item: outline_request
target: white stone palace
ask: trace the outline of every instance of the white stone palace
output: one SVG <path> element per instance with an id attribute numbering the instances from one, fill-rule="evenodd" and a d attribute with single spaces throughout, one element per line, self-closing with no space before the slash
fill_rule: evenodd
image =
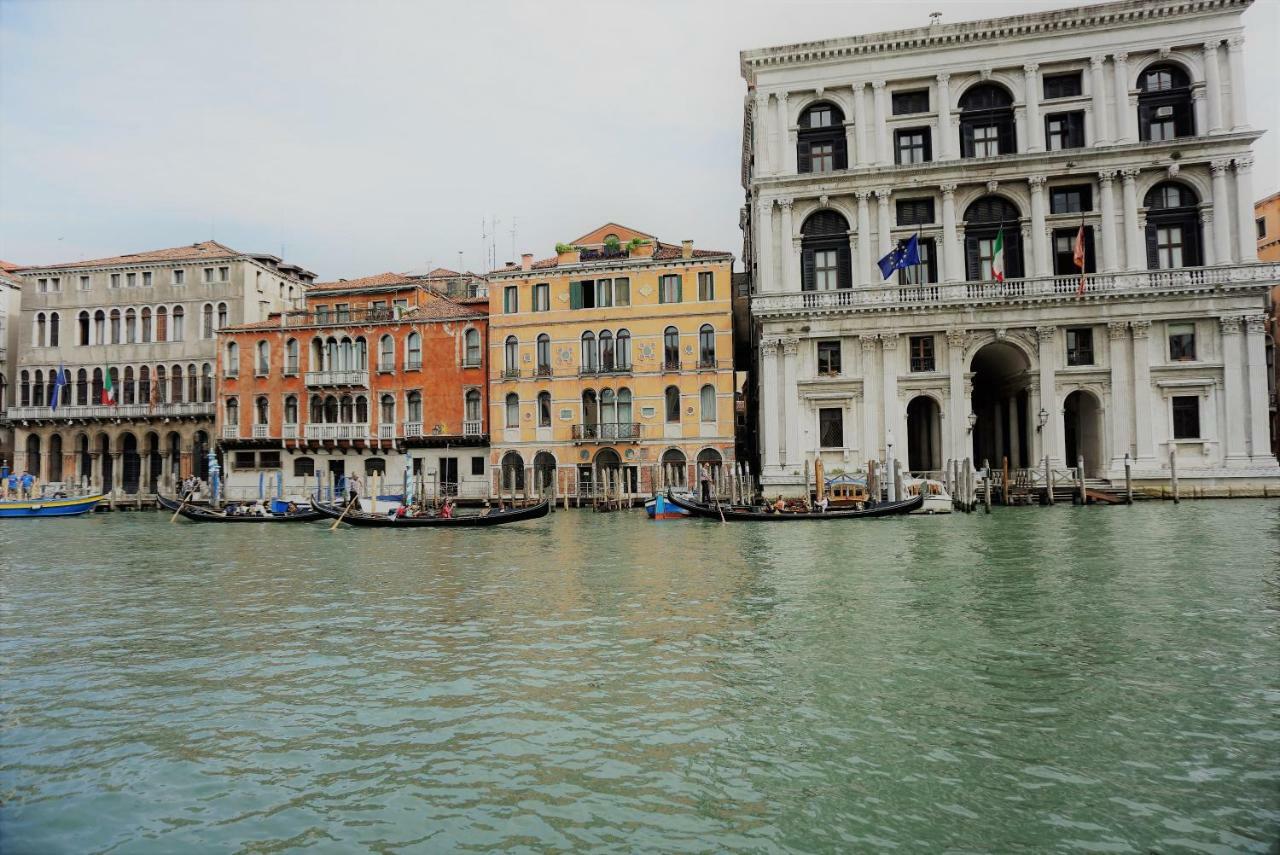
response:
<path id="1" fill-rule="evenodd" d="M 799 492 L 807 465 L 820 455 L 827 472 L 860 470 L 889 451 L 914 472 L 938 471 L 953 459 L 1030 468 L 1073 466 L 1081 456 L 1090 478 L 1122 478 L 1128 454 L 1136 481 L 1167 481 L 1173 453 L 1179 476 L 1209 487 L 1273 484 L 1280 471 L 1270 449 L 1264 335 L 1265 294 L 1280 280 L 1280 265 L 1256 262 L 1249 148 L 1263 133 L 1250 127 L 1245 110 L 1242 15 L 1252 0 L 1129 0 L 1117 3 L 745 51 L 740 65 L 748 86 L 744 140 L 746 262 L 753 275 L 751 308 L 757 342 L 757 412 L 762 483 L 767 492 Z M 910 236 L 919 236 L 922 265 L 882 277 L 875 261 Z M 1084 276 L 1074 262 L 1074 244 L 1083 226 Z M 997 242 L 1004 244 L 1004 279 L 993 272 Z"/>

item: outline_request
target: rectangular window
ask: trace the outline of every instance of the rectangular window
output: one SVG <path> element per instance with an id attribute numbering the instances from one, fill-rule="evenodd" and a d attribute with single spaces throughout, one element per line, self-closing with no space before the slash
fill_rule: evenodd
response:
<path id="1" fill-rule="evenodd" d="M 630 305 L 630 301 L 629 278 L 624 277 L 614 278 L 614 300 L 615 306 L 624 307 Z"/>
<path id="2" fill-rule="evenodd" d="M 214 280 L 214 268 L 210 267 L 211 268 L 203 268 L 203 282 L 208 283 L 212 283 Z"/>
<path id="3" fill-rule="evenodd" d="M 408 303 L 407 298 L 398 298 L 393 300 L 392 305 L 393 313 L 393 317 L 397 318 L 401 317 L 403 313 L 408 307 Z"/>
<path id="4" fill-rule="evenodd" d="M 264 451 L 259 453 L 259 468 L 264 469 L 276 469 L 280 468 L 280 451 Z"/>
<path id="5" fill-rule="evenodd" d="M 1261 218 L 1257 218 L 1255 222 L 1256 232 L 1256 237 L 1260 240 L 1265 239 L 1266 235 L 1266 224 L 1265 217 Z"/>
<path id="6" fill-rule="evenodd" d="M 676 274 L 662 275 L 659 281 L 659 303 L 677 303 L 682 302 L 682 280 L 680 275 Z"/>
<path id="7" fill-rule="evenodd" d="M 136 273 L 126 273 L 126 287 L 132 288 L 136 287 L 137 281 L 137 277 Z"/>
<path id="8" fill-rule="evenodd" d="M 1093 329 L 1088 327 L 1068 328 L 1066 332 L 1067 366 L 1090 366 L 1094 364 L 1093 343 Z"/>
<path id="9" fill-rule="evenodd" d="M 715 299 L 714 278 L 714 274 L 709 271 L 705 271 L 698 274 L 698 299 L 701 301 L 712 301 Z"/>
<path id="10" fill-rule="evenodd" d="M 929 112 L 929 93 L 927 89 L 904 92 L 893 92 L 891 98 L 893 115 L 904 115 Z"/>
<path id="11" fill-rule="evenodd" d="M 596 296 L 595 304 L 597 308 L 612 307 L 612 280 L 608 279 L 596 280 L 595 286 Z"/>
<path id="12" fill-rule="evenodd" d="M 590 280 L 570 281 L 570 309 L 590 309 L 595 307 L 595 291 L 594 282 Z"/>
<path id="13" fill-rule="evenodd" d="M 1082 76 L 1080 72 L 1071 72 L 1043 76 L 1043 84 L 1044 98 L 1048 100 L 1078 96 L 1082 94 Z"/>
<path id="14" fill-rule="evenodd" d="M 334 305 L 336 323 L 350 323 L 350 306 L 346 303 L 339 303 Z"/>
<path id="15" fill-rule="evenodd" d="M 176 269 L 172 271 L 172 284 L 176 286 L 180 286 L 185 284 L 185 271 L 180 269 Z"/>
<path id="16" fill-rule="evenodd" d="M 121 284 L 121 279 L 120 274 L 116 273 L 112 273 L 110 276 L 110 287 L 114 289 L 118 289 Z"/>
<path id="17" fill-rule="evenodd" d="M 1064 276 L 1082 273 L 1081 269 L 1075 264 L 1075 245 L 1079 232 L 1079 228 L 1069 228 L 1065 229 L 1055 229 L 1052 234 L 1053 247 L 1054 275 Z M 1095 273 L 1093 227 L 1086 226 L 1084 230 L 1084 273 Z"/>
<path id="18" fill-rule="evenodd" d="M 925 128 L 895 130 L 896 164 L 910 164 L 923 163 L 931 161 L 931 142 L 929 129 Z"/>
<path id="19" fill-rule="evenodd" d="M 973 127 L 973 143 L 974 157 L 993 157 L 1000 155 L 999 144 L 999 125 L 986 125 Z"/>
<path id="20" fill-rule="evenodd" d="M 255 468 L 256 456 L 254 452 L 237 451 L 234 455 L 234 466 L 238 469 L 251 469 Z"/>
<path id="21" fill-rule="evenodd" d="M 549 292 L 549 283 L 542 283 L 533 285 L 533 311 L 538 312 L 544 312 L 549 311 L 550 307 Z"/>
<path id="22" fill-rule="evenodd" d="M 152 272 L 142 272 L 142 287 L 152 287 L 153 283 L 153 276 Z"/>
<path id="23" fill-rule="evenodd" d="M 37 281 L 37 293 L 44 293 L 48 291 L 48 280 L 45 278 L 39 278 Z"/>
<path id="24" fill-rule="evenodd" d="M 327 324 L 329 321 L 329 306 L 318 306 L 315 310 L 315 322 L 318 324 Z"/>
<path id="25" fill-rule="evenodd" d="M 934 238 L 921 238 L 918 242 L 920 264 L 908 266 L 898 271 L 900 285 L 907 286 L 938 282 L 935 243 Z"/>
<path id="26" fill-rule="evenodd" d="M 1084 146 L 1084 111 L 1073 111 L 1075 112 L 1051 114 L 1045 117 L 1046 148 L 1050 151 L 1056 151 L 1069 149 L 1080 148 Z"/>
<path id="27" fill-rule="evenodd" d="M 819 424 L 820 444 L 821 448 L 843 448 L 844 444 L 843 421 L 843 410 L 839 408 L 819 408 Z"/>
<path id="28" fill-rule="evenodd" d="M 1072 185 L 1050 188 L 1050 214 L 1062 214 L 1087 212 L 1092 210 L 1091 189 L 1090 185 Z"/>
<path id="29" fill-rule="evenodd" d="M 810 145 L 810 172 L 815 173 L 828 173 L 834 171 L 834 144 L 829 142 L 815 142 Z"/>
<path id="30" fill-rule="evenodd" d="M 977 241 L 979 268 L 979 281 L 989 281 L 993 279 L 993 264 L 996 238 L 982 238 Z"/>
<path id="31" fill-rule="evenodd" d="M 87 291 L 91 290 L 90 277 L 83 275 L 79 277 L 79 286 L 81 291 Z"/>
<path id="32" fill-rule="evenodd" d="M 60 277 L 51 277 L 49 290 L 52 292 L 61 292 L 61 282 Z"/>
<path id="33" fill-rule="evenodd" d="M 841 374 L 841 342 L 836 340 L 817 341 L 817 358 L 819 375 L 832 376 Z"/>
<path id="34" fill-rule="evenodd" d="M 503 290 L 503 311 L 507 314 L 513 314 L 518 312 L 518 286 L 506 286 Z"/>
<path id="35" fill-rule="evenodd" d="M 229 281 L 229 267 L 224 266 L 218 268 L 218 281 L 223 282 Z"/>
<path id="36" fill-rule="evenodd" d="M 1184 244 L 1182 227 L 1177 225 L 1161 225 L 1156 228 L 1157 265 L 1158 269 L 1175 269 L 1183 266 L 1183 256 Z"/>
<path id="37" fill-rule="evenodd" d="M 934 337 L 930 335 L 909 337 L 910 353 L 910 371 L 915 372 L 930 372 L 935 371 Z"/>
<path id="38" fill-rule="evenodd" d="M 386 320 L 390 319 L 390 314 L 385 300 L 375 300 L 370 303 L 369 310 L 369 320 Z"/>
<path id="39" fill-rule="evenodd" d="M 838 250 L 817 250 L 813 251 L 814 267 L 814 280 L 816 290 L 836 290 L 838 286 Z"/>
<path id="40" fill-rule="evenodd" d="M 1170 105 L 1164 105 L 1153 108 L 1150 113 L 1150 119 L 1146 126 L 1147 132 L 1147 141 L 1160 141 L 1176 139 L 1176 119 L 1174 107 Z"/>
<path id="41" fill-rule="evenodd" d="M 1168 327 L 1169 353 L 1171 361 L 1194 361 L 1196 357 L 1195 334 L 1195 327 L 1193 323 L 1170 323 Z"/>
<path id="42" fill-rule="evenodd" d="M 930 199 L 901 199 L 896 202 L 897 218 L 897 224 L 901 226 L 910 225 L 921 225 L 933 223 L 935 214 L 934 201 Z"/>
<path id="43" fill-rule="evenodd" d="M 476 476 L 483 476 L 485 473 L 486 458 L 482 456 L 471 456 L 471 475 Z"/>
<path id="44" fill-rule="evenodd" d="M 1195 396 L 1175 396 L 1171 398 L 1172 405 L 1173 439 L 1200 439 L 1199 408 L 1199 398 Z"/>

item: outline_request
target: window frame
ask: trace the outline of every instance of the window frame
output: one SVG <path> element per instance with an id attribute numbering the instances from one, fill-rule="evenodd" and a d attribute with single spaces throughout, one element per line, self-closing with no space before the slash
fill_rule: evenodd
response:
<path id="1" fill-rule="evenodd" d="M 911 373 L 932 373 L 937 371 L 936 343 L 934 334 L 921 334 L 908 336 L 909 354 L 909 369 Z"/>
<path id="2" fill-rule="evenodd" d="M 895 164 L 900 165 L 912 165 L 932 162 L 931 137 L 931 129 L 927 127 L 913 127 L 909 128 L 894 129 L 894 148 Z M 904 152 L 911 152 L 911 159 L 904 159 Z M 916 158 L 916 153 L 920 155 Z"/>
<path id="3" fill-rule="evenodd" d="M 841 449 L 845 448 L 844 415 L 844 409 L 840 407 L 819 407 L 818 412 L 818 441 L 820 449 Z M 837 432 L 839 436 L 839 444 L 832 444 L 827 441 L 834 438 Z"/>
<path id="4" fill-rule="evenodd" d="M 1091 326 L 1069 327 L 1064 329 L 1065 363 L 1067 367 L 1087 367 L 1096 365 L 1093 330 Z"/>
<path id="5" fill-rule="evenodd" d="M 1197 361 L 1197 331 L 1195 322 L 1183 321 L 1168 322 L 1166 328 L 1167 350 L 1169 361 L 1181 363 Z"/>
<path id="6" fill-rule="evenodd" d="M 816 360 L 818 376 L 840 376 L 842 372 L 842 339 L 821 339 L 816 342 Z"/>
<path id="7" fill-rule="evenodd" d="M 1200 417 L 1201 400 L 1199 395 L 1176 395 L 1170 397 L 1171 436 L 1175 440 L 1194 441 L 1203 439 Z"/>

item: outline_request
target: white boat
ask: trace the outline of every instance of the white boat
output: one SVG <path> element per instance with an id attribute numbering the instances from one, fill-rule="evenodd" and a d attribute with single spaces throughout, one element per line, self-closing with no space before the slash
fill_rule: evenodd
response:
<path id="1" fill-rule="evenodd" d="M 910 512 L 914 514 L 948 514 L 952 512 L 952 498 L 947 491 L 943 482 L 931 479 L 908 478 L 903 480 L 904 498 L 920 494 L 924 494 L 924 501 L 921 507 Z"/>

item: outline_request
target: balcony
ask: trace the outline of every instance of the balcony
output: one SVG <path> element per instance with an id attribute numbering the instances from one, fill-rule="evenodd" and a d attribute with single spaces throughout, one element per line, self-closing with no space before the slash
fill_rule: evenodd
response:
<path id="1" fill-rule="evenodd" d="M 817 313 L 845 313 L 876 312 L 897 308 L 989 305 L 1076 300 L 1082 279 L 1079 274 L 995 281 L 939 283 L 907 286 L 875 286 L 841 290 L 759 295 L 752 298 L 752 315 L 759 317 L 801 317 Z M 1162 293 L 1214 289 L 1248 288 L 1274 283 L 1280 276 L 1280 263 L 1258 263 L 1241 265 L 1086 274 L 1084 294 L 1088 296 L 1143 296 Z"/>
<path id="2" fill-rule="evenodd" d="M 534 377 L 539 378 L 549 378 L 553 376 L 553 371 L 551 365 L 547 364 L 539 364 L 534 371 Z"/>
<path id="3" fill-rule="evenodd" d="M 403 423 L 404 437 L 409 438 L 419 438 L 423 436 L 423 423 L 420 421 L 408 421 Z"/>
<path id="4" fill-rule="evenodd" d="M 320 423 L 320 424 L 306 424 L 304 435 L 307 440 L 364 440 L 369 438 L 369 425 L 365 423 Z"/>
<path id="5" fill-rule="evenodd" d="M 572 426 L 572 432 L 573 440 L 577 442 L 639 442 L 641 427 L 639 423 L 628 422 L 626 423 L 611 423 L 577 424 Z"/>
<path id="6" fill-rule="evenodd" d="M 283 439 L 292 439 L 296 440 L 298 437 L 298 424 L 295 423 L 291 424 L 283 424 Z"/>
<path id="7" fill-rule="evenodd" d="M 697 361 L 697 371 L 715 371 L 718 367 L 717 360 L 713 357 L 706 357 L 704 356 Z"/>
<path id="8" fill-rule="evenodd" d="M 465 420 L 463 423 L 463 436 L 482 436 L 482 420 Z"/>
<path id="9" fill-rule="evenodd" d="M 378 438 L 381 440 L 391 440 L 395 438 L 395 425 L 393 424 L 379 424 L 378 429 Z"/>
<path id="10" fill-rule="evenodd" d="M 355 387 L 368 388 L 368 370 L 342 370 L 340 371 L 309 371 L 305 373 L 305 384 L 309 387 Z"/>
<path id="11" fill-rule="evenodd" d="M 212 402 L 182 403 L 134 404 L 111 406 L 102 405 L 78 406 L 60 406 L 56 412 L 45 406 L 19 406 L 8 408 L 8 418 L 14 420 L 41 421 L 85 419 L 145 419 L 149 418 L 214 417 L 214 406 Z"/>
<path id="12" fill-rule="evenodd" d="M 633 367 L 629 361 L 624 363 L 620 362 L 616 363 L 610 360 L 602 360 L 599 365 L 582 366 L 579 370 L 579 376 L 594 376 L 631 373 Z"/>
<path id="13" fill-rule="evenodd" d="M 679 360 L 664 359 L 661 370 L 668 373 L 679 372 L 681 368 L 681 364 Z"/>
<path id="14" fill-rule="evenodd" d="M 223 439 L 239 439 L 240 435 L 240 430 L 238 425 L 229 425 L 224 425 L 221 434 Z"/>
<path id="15" fill-rule="evenodd" d="M 509 367 L 502 370 L 501 375 L 501 379 L 518 379 L 521 373 L 518 367 L 513 368 Z"/>

